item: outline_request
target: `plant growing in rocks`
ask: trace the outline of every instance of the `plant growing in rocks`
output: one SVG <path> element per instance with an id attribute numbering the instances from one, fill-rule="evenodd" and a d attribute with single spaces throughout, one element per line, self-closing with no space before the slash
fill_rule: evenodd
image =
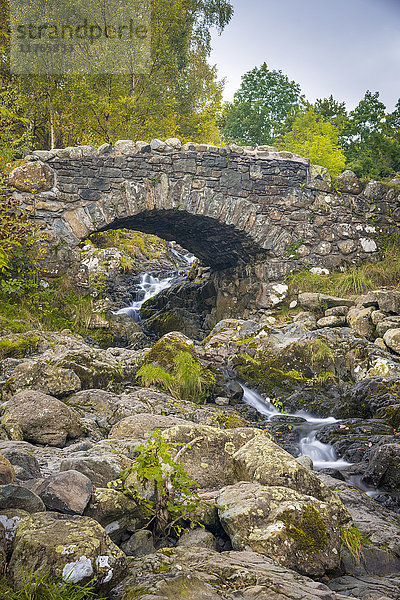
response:
<path id="1" fill-rule="evenodd" d="M 119 489 L 132 498 L 149 514 L 149 520 L 144 528 L 151 527 L 155 540 L 166 539 L 172 534 L 179 535 L 184 531 L 187 524 L 192 528 L 201 524 L 192 516 L 201 503 L 200 499 L 194 488 L 198 485 L 187 473 L 179 461 L 180 454 L 190 447 L 196 440 L 188 444 L 168 442 L 164 439 L 159 431 L 155 431 L 149 440 L 138 447 L 138 455 L 131 466 L 127 469 L 121 471 L 119 479 L 109 482 L 108 486 Z M 139 492 L 138 488 L 146 489 L 154 485 L 153 499 L 146 498 Z M 179 447 L 177 454 L 173 458 L 173 451 Z"/>
<path id="2" fill-rule="evenodd" d="M 90 582 L 83 586 L 55 579 L 48 573 L 39 572 L 25 577 L 23 590 L 16 592 L 12 589 L 4 578 L 0 579 L 0 589 L 1 597 L 5 600 L 101 600 L 105 600 L 94 593 L 94 587 Z"/>

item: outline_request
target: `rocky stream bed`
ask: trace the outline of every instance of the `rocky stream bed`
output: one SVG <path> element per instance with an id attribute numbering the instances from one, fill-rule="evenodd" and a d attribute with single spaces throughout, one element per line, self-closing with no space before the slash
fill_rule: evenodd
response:
<path id="1" fill-rule="evenodd" d="M 60 333 L 37 331 L 26 334 L 3 334 L 2 339 L 17 345 L 22 338 L 31 340 L 22 354 L 1 360 L 2 418 L 0 432 L 0 554 L 16 589 L 23 585 L 23 573 L 44 570 L 80 585 L 93 580 L 99 595 L 122 600 L 289 600 L 400 599 L 400 312 L 400 291 L 380 290 L 349 299 L 313 294 L 298 294 L 295 313 L 281 323 L 270 310 L 245 320 L 227 319 L 220 322 L 201 340 L 173 331 L 158 339 L 138 325 L 140 306 L 155 292 L 165 289 L 168 303 L 175 283 L 180 289 L 193 260 L 178 249 L 178 276 L 171 261 L 136 277 L 136 295 L 126 294 L 126 277 L 113 284 L 108 305 L 119 346 L 103 347 L 65 329 Z M 138 457 L 138 447 L 157 430 L 173 449 L 185 470 L 196 483 L 201 503 L 196 509 L 197 526 L 163 540 L 155 539 L 142 505 L 110 484 Z M 206 404 L 179 399 L 157 388 L 139 386 L 136 376 L 143 364 L 171 367 L 174 355 L 183 350 L 189 353 L 207 378 L 210 391 Z M 151 499 L 155 493 L 151 480 L 142 494 Z M 87 246 L 84 259 L 93 267 L 93 250 Z M 105 327 L 98 315 L 93 328 Z M 173 444 L 190 444 L 183 452 Z"/>

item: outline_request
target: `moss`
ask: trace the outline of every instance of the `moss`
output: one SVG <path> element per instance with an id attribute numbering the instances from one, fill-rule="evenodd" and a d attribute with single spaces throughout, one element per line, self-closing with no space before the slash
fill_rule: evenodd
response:
<path id="1" fill-rule="evenodd" d="M 298 371 L 294 369 L 286 371 L 275 367 L 271 365 L 271 360 L 264 358 L 254 358 L 244 352 L 234 358 L 234 366 L 241 379 L 245 381 L 253 384 L 261 391 L 267 394 L 272 394 L 276 388 L 284 388 L 289 390 L 293 390 L 298 386 L 299 382 L 306 381 L 306 378 Z"/>
<path id="2" fill-rule="evenodd" d="M 13 339 L 0 339 L 0 359 L 11 357 L 16 358 L 22 358 L 34 352 L 38 349 L 40 341 L 40 336 L 33 334 Z"/>
<path id="3" fill-rule="evenodd" d="M 164 368 L 171 368 L 174 364 L 174 360 L 178 352 L 189 352 L 193 357 L 195 354 L 193 345 L 185 342 L 183 337 L 177 336 L 170 336 L 166 339 L 162 338 L 156 342 L 146 357 L 145 363 L 155 363 Z"/>
<path id="4" fill-rule="evenodd" d="M 177 314 L 172 311 L 167 311 L 153 315 L 146 319 L 146 315 L 150 315 L 153 311 L 144 307 L 141 312 L 142 318 L 146 320 L 146 328 L 158 336 L 162 336 L 173 331 L 183 331 L 185 328 L 185 323 Z"/>
<path id="5" fill-rule="evenodd" d="M 327 529 L 325 523 L 320 514 L 312 505 L 309 505 L 301 511 L 301 517 L 295 515 L 290 511 L 286 511 L 280 516 L 280 520 L 285 524 L 287 535 L 295 541 L 298 546 L 299 550 L 315 552 L 323 550 L 328 542 Z"/>
<path id="6" fill-rule="evenodd" d="M 247 423 L 243 418 L 237 415 L 231 414 L 227 414 L 220 412 L 216 415 L 216 420 L 218 424 L 227 429 L 232 429 L 241 427 L 245 427 Z"/>
<path id="7" fill-rule="evenodd" d="M 341 545 L 341 552 L 345 548 L 349 551 L 355 563 L 355 564 L 359 564 L 363 555 L 362 547 L 367 547 L 371 545 L 370 539 L 365 535 L 355 526 L 351 526 L 349 527 L 341 527 L 340 533 Z"/>

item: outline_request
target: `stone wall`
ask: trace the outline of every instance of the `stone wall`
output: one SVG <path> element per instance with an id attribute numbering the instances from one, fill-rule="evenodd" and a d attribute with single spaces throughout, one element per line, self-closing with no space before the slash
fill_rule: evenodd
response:
<path id="1" fill-rule="evenodd" d="M 38 151 L 25 158 L 25 164 L 11 173 L 10 182 L 16 189 L 14 194 L 33 221 L 39 224 L 59 254 L 61 247 L 73 249 L 91 233 L 105 229 L 126 227 L 156 234 L 168 240 L 175 240 L 217 271 L 252 264 L 252 277 L 259 281 L 280 281 L 291 270 L 302 264 L 330 269 L 376 256 L 379 249 L 379 233 L 395 231 L 400 221 L 400 186 L 387 188 L 375 182 L 363 184 L 350 172 L 343 173 L 333 184 L 327 170 L 309 164 L 307 159 L 269 147 L 245 148 L 234 146 L 225 148 L 187 143 L 182 146 L 177 139 L 164 141 L 154 140 L 149 144 L 144 142 L 120 141 L 113 146 L 68 148 L 52 152 Z M 63 270 L 60 264 L 53 273 Z"/>

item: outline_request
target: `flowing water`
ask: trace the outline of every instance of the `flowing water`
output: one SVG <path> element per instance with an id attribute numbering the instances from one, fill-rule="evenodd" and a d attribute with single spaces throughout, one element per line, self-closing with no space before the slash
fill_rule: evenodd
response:
<path id="1" fill-rule="evenodd" d="M 323 443 L 317 440 L 316 436 L 319 429 L 324 425 L 337 422 L 335 418 L 331 417 L 323 419 L 313 417 L 305 412 L 301 411 L 292 415 L 285 415 L 285 417 L 291 416 L 305 419 L 297 425 L 303 437 L 299 440 L 300 456 L 308 456 L 313 460 L 314 468 L 317 470 L 325 468 L 334 468 L 338 469 L 350 466 L 349 463 L 338 458 L 332 445 Z M 274 405 L 262 398 L 260 394 L 242 385 L 244 393 L 243 401 L 254 408 L 260 413 L 268 418 L 268 420 L 277 420 L 273 417 L 280 414 Z"/>

